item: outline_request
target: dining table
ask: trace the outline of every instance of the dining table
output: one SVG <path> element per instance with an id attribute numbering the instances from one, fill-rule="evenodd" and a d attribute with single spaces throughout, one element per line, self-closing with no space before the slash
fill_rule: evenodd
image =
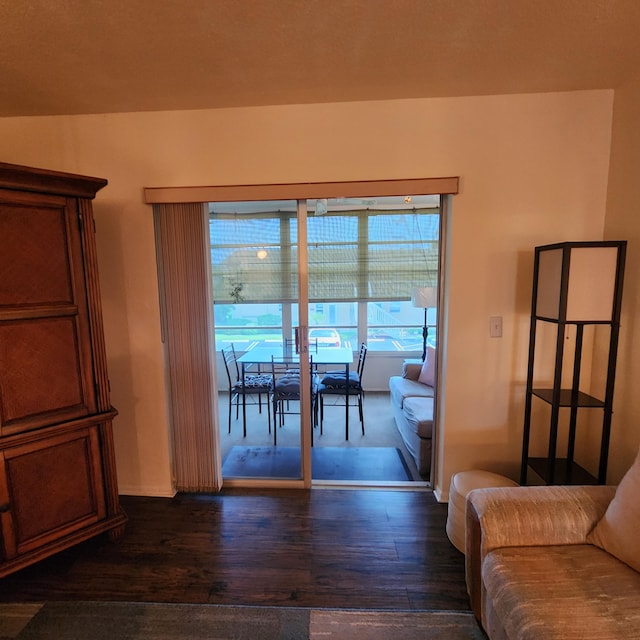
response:
<path id="1" fill-rule="evenodd" d="M 283 344 L 261 345 L 249 349 L 237 358 L 242 370 L 242 382 L 244 383 L 246 369 L 256 365 L 261 369 L 264 365 L 271 364 L 272 359 L 286 358 L 294 362 L 299 362 L 300 354 L 291 349 L 286 349 Z M 345 380 L 349 380 L 349 370 L 354 358 L 353 350 L 349 347 L 324 347 L 319 345 L 310 350 L 310 359 L 314 365 L 329 366 L 345 366 Z M 345 387 L 345 439 L 349 440 L 349 386 L 348 383 Z M 243 417 L 246 425 L 246 408 L 243 402 Z"/>

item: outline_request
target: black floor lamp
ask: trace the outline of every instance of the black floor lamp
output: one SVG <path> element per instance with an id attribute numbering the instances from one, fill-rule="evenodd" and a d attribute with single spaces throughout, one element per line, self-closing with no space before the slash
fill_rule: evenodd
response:
<path id="1" fill-rule="evenodd" d="M 426 349 L 428 334 L 427 314 L 428 308 L 432 308 L 437 306 L 437 287 L 413 287 L 411 302 L 414 307 L 424 309 L 423 340 L 423 347 L 422 360 L 424 361 L 426 357 Z"/>

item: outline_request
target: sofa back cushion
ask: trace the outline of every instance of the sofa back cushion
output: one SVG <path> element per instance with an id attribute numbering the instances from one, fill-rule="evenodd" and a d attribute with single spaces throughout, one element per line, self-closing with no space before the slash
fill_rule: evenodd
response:
<path id="1" fill-rule="evenodd" d="M 612 555 L 640 572 L 640 498 L 640 453 L 620 483 L 613 499 L 604 515 L 589 534 L 587 540 L 603 549 Z"/>
<path id="2" fill-rule="evenodd" d="M 426 350 L 426 356 L 419 375 L 418 380 L 420 382 L 431 387 L 435 387 L 436 353 L 435 348 L 428 346 Z"/>

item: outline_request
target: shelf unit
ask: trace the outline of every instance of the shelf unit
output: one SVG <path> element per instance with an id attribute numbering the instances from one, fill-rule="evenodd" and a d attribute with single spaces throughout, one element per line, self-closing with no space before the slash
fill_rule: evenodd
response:
<path id="1" fill-rule="evenodd" d="M 520 485 L 527 484 L 528 469 L 532 470 L 547 484 L 604 484 L 606 479 L 619 330 L 626 241 L 603 241 L 599 242 L 565 242 L 535 247 L 532 303 Z M 609 327 L 607 366 L 604 397 L 599 398 L 580 391 L 585 327 L 590 325 L 605 325 Z M 598 472 L 596 477 L 574 461 L 579 412 L 583 410 L 602 410 L 602 429 Z M 535 380 L 536 340 L 541 324 L 554 325 L 556 329 L 555 353 L 550 354 L 554 361 L 552 386 L 542 386 Z M 530 457 L 529 451 L 532 428 L 539 429 L 539 425 L 532 426 L 532 413 L 534 400 L 551 406 L 548 430 L 548 449 L 546 457 Z M 570 387 L 563 387 L 567 330 L 569 326 L 575 327 L 575 344 Z M 566 457 L 557 457 L 560 413 L 563 409 L 569 412 Z"/>

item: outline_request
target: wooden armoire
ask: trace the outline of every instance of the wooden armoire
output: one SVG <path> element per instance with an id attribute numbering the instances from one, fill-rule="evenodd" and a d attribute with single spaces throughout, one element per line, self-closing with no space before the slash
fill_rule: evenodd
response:
<path id="1" fill-rule="evenodd" d="M 8 574 L 98 534 L 108 532 L 113 540 L 123 533 L 126 518 L 119 505 L 111 421 L 117 413 L 110 403 L 95 245 L 92 200 L 107 180 L 0 163 L 0 577 Z"/>

